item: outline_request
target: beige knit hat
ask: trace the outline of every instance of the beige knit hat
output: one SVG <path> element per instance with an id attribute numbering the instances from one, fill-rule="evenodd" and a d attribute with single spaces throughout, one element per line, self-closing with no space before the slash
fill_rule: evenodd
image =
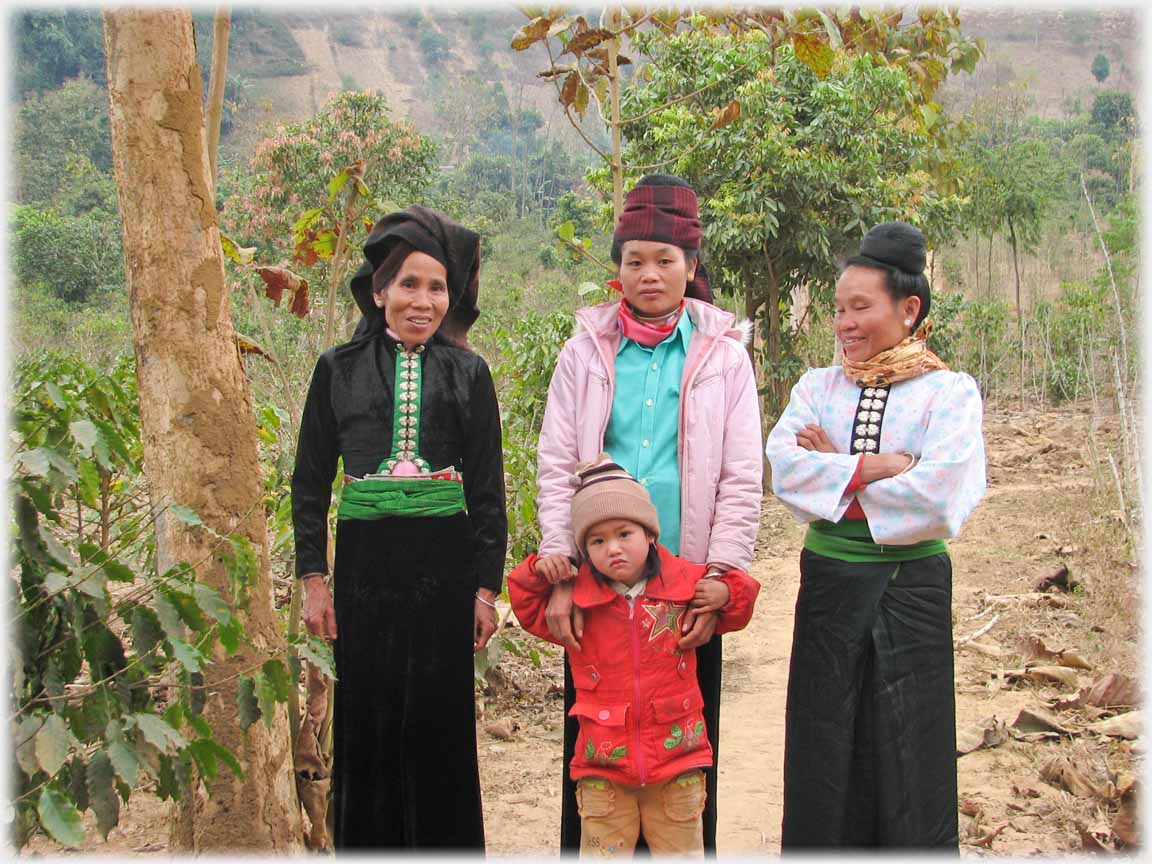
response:
<path id="1" fill-rule="evenodd" d="M 641 525 L 655 538 L 659 536 L 659 524 L 656 510 L 645 488 L 605 452 L 592 461 L 578 465 L 570 482 L 578 487 L 572 499 L 571 520 L 576 547 L 583 555 L 587 533 L 597 524 L 609 519 L 628 519 Z"/>

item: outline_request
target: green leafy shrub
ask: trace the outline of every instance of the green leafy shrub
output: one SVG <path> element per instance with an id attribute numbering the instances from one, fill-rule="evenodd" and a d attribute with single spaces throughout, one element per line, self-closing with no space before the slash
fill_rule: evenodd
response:
<path id="1" fill-rule="evenodd" d="M 244 536 L 213 534 L 231 580 L 228 597 L 195 580 L 195 562 L 182 562 L 160 572 L 152 533 L 156 519 L 174 519 L 194 529 L 209 531 L 194 512 L 180 505 L 152 508 L 143 480 L 139 417 L 132 360 L 124 359 L 106 373 L 66 357 L 49 355 L 23 360 L 16 368 L 13 425 L 11 559 L 18 577 L 10 583 L 10 726 L 16 765 L 14 775 L 15 841 L 20 846 L 38 828 L 66 847 L 83 844 L 82 811 L 91 810 L 104 837 L 119 822 L 121 806 L 140 788 L 164 799 L 180 798 L 196 777 L 212 780 L 222 767 L 241 773 L 237 756 L 217 742 L 202 713 L 207 696 L 203 673 L 217 655 L 233 655 L 248 639 L 234 609 L 247 603 L 247 591 L 258 572 L 255 550 Z M 292 681 L 285 658 L 269 657 L 242 673 L 238 712 L 243 728 L 263 714 L 270 723 L 274 705 L 287 700 Z M 304 638 L 295 649 L 331 672 L 331 655 L 324 643 Z"/>

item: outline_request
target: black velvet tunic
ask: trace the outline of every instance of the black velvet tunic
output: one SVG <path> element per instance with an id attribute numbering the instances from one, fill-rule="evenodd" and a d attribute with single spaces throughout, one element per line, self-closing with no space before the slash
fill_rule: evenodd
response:
<path id="1" fill-rule="evenodd" d="M 437 518 L 392 517 L 373 521 L 341 520 L 337 528 L 334 585 L 338 637 L 334 646 L 338 680 L 335 700 L 333 785 L 334 837 L 336 847 L 482 848 L 484 843 L 475 736 L 472 647 L 474 594 L 478 586 L 500 591 L 507 537 L 499 413 L 491 374 L 480 356 L 433 338 L 424 351 L 419 451 L 435 470 L 454 465 L 463 475 L 467 513 Z M 357 477 L 374 472 L 391 451 L 396 341 L 378 330 L 324 353 L 316 365 L 303 414 L 292 487 L 298 575 L 326 571 L 327 515 L 339 457 L 345 473 Z"/>

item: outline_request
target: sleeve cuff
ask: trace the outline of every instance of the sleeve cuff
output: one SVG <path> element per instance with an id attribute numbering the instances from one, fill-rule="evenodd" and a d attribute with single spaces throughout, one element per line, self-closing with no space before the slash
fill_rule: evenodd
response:
<path id="1" fill-rule="evenodd" d="M 848 484 L 844 491 L 844 496 L 849 496 L 866 487 L 868 484 L 860 480 L 860 476 L 862 472 L 864 454 L 862 453 L 858 456 L 856 467 Z"/>

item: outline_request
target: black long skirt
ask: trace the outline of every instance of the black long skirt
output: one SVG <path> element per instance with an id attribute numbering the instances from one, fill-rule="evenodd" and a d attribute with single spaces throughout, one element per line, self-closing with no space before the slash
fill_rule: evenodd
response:
<path id="1" fill-rule="evenodd" d="M 338 680 L 335 697 L 333 786 L 334 844 L 337 849 L 384 848 L 483 850 L 484 838 L 476 744 L 473 669 L 474 580 L 472 566 L 472 529 L 466 513 L 443 518 L 397 518 L 339 522 L 335 571 L 335 602 L 338 636 L 334 646 Z"/>
<path id="2" fill-rule="evenodd" d="M 787 696 L 782 851 L 819 847 L 897 847 L 958 851 L 955 710 L 951 616 L 951 562 L 946 553 L 901 563 L 851 563 L 803 550 Z"/>
<path id="3" fill-rule="evenodd" d="M 704 770 L 707 795 L 703 818 L 705 852 L 711 855 L 715 853 L 717 812 L 717 775 L 716 771 L 720 750 L 719 719 L 722 661 L 722 637 L 717 635 L 697 650 L 697 675 L 704 702 L 702 713 L 705 720 L 715 759 L 713 766 Z M 575 752 L 575 745 L 579 731 L 578 719 L 568 714 L 575 700 L 575 690 L 566 653 L 564 663 L 565 688 L 564 693 L 564 707 L 565 717 L 563 751 L 563 774 L 561 808 L 561 852 L 577 852 L 581 842 L 581 825 L 575 794 L 575 784 L 570 775 L 569 767 Z M 637 848 L 644 850 L 646 846 L 642 834 Z"/>

